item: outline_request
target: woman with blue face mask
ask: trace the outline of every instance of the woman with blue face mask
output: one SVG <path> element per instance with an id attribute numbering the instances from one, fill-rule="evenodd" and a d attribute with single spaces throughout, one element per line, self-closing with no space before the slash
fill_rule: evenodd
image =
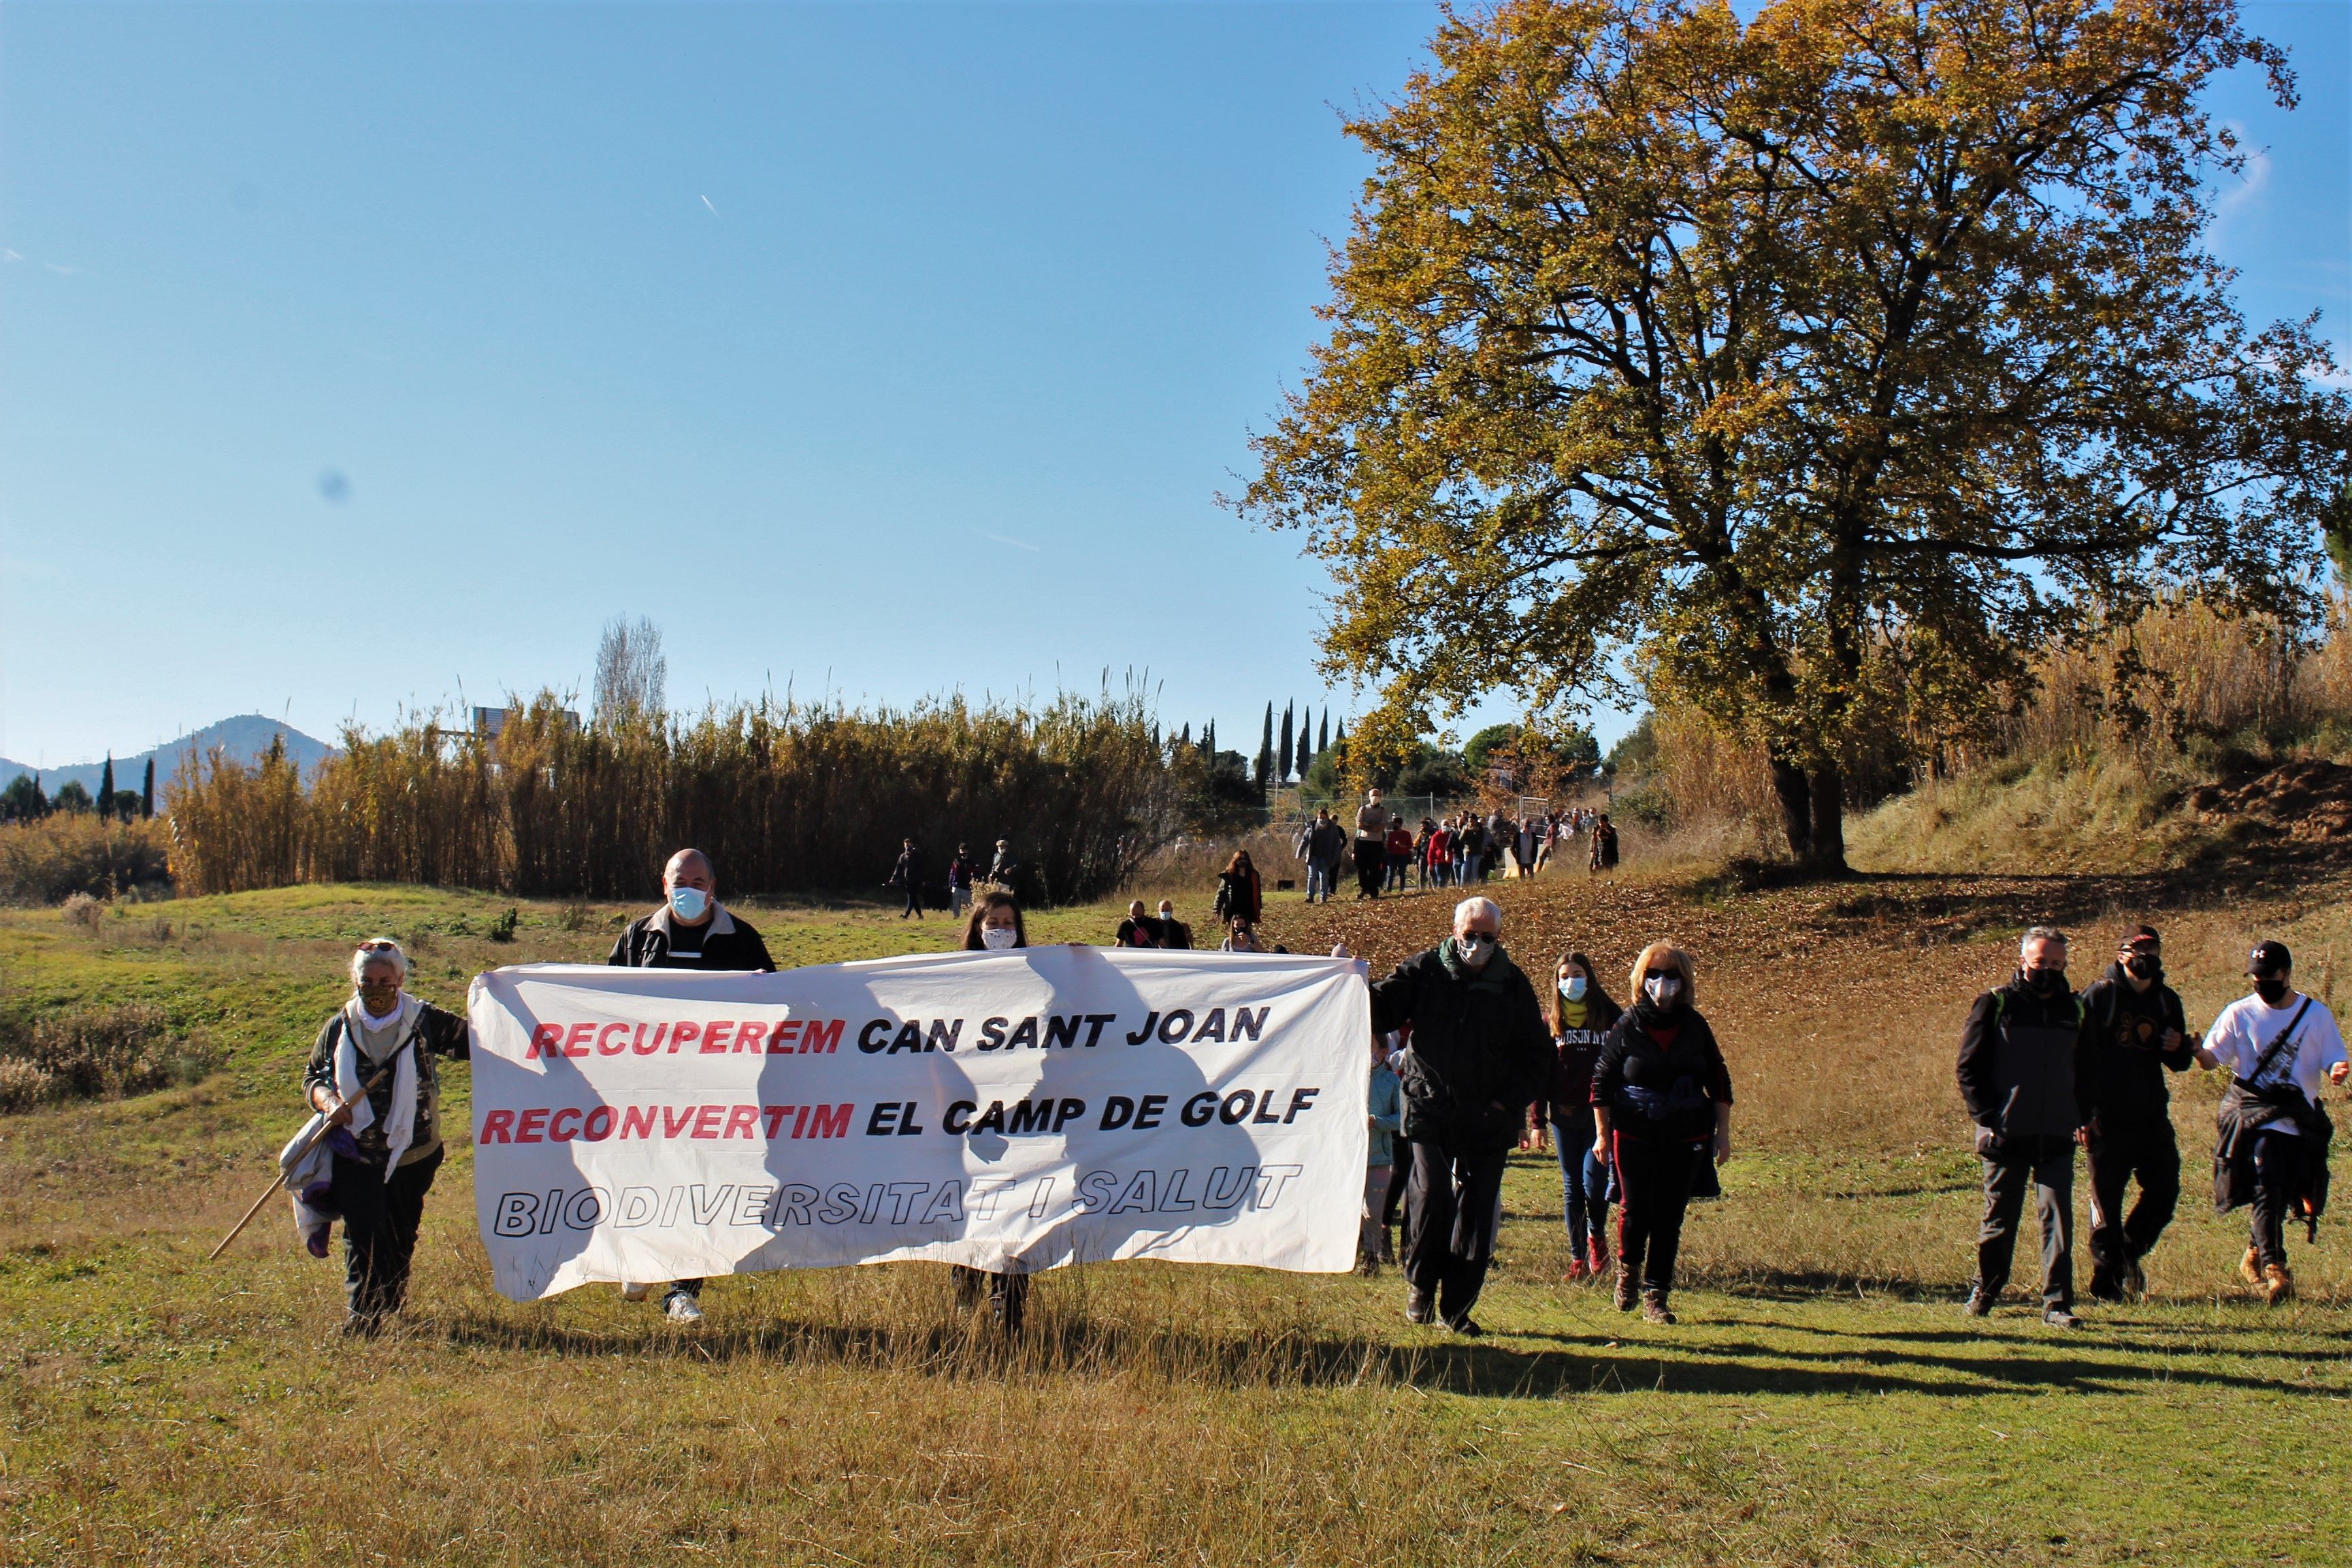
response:
<path id="1" fill-rule="evenodd" d="M 1602 1275 L 1610 1253 L 1604 1238 L 1608 1212 L 1607 1163 L 1594 1149 L 1596 1133 L 1591 1110 L 1591 1084 L 1601 1047 L 1622 1011 L 1599 985 L 1590 960 L 1580 952 L 1570 952 L 1558 962 L 1550 1009 L 1556 1058 L 1546 1099 L 1536 1105 L 1538 1116 L 1550 1123 L 1560 1166 L 1564 1197 L 1564 1220 L 1572 1258 L 1564 1281 L 1575 1282 Z"/>
<path id="2" fill-rule="evenodd" d="M 1675 1321 L 1668 1304 L 1685 1209 L 1710 1154 L 1717 1163 L 1728 1159 L 1732 1088 L 1727 1065 L 1709 1026 L 1695 1006 L 1694 966 L 1687 953 L 1665 942 L 1654 942 L 1637 959 L 1629 980 L 1635 999 L 1612 1029 L 1595 1064 L 1591 1096 L 1597 1137 L 1616 1177 L 1621 1200 L 1615 1305 L 1631 1311 L 1638 1299 L 1647 1321 L 1665 1325 Z"/>

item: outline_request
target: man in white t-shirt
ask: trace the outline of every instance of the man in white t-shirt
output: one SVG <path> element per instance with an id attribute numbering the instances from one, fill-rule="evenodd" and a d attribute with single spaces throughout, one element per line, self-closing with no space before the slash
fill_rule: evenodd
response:
<path id="1" fill-rule="evenodd" d="M 2291 1298 L 2294 1287 L 2284 1248 L 2284 1226 L 2291 1213 L 2315 1221 L 2326 1200 L 2327 1147 L 2333 1128 L 2319 1103 L 2323 1082 L 2343 1085 L 2352 1069 L 2336 1018 L 2325 1005 L 2293 989 L 2291 954 L 2283 943 L 2267 940 L 2254 946 L 2246 967 L 2255 993 L 2232 1004 L 2219 1016 L 2196 1056 L 2203 1067 L 2230 1069 L 2235 1080 L 2220 1106 L 2216 1161 L 2216 1205 L 2223 1214 L 2248 1204 L 2252 1208 L 2250 1245 L 2242 1262 L 2241 1274 L 2273 1305 Z"/>

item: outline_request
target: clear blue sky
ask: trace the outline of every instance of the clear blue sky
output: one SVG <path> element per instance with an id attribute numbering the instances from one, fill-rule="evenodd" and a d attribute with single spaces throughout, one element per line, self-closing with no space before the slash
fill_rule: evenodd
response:
<path id="1" fill-rule="evenodd" d="M 347 715 L 383 725 L 404 704 L 584 683 L 599 627 L 612 615 L 651 615 L 667 631 L 673 702 L 827 689 L 854 702 L 1078 685 L 1149 667 L 1170 726 L 1211 716 L 1247 751 L 1266 698 L 1322 699 L 1312 667 L 1323 580 L 1288 537 L 1251 532 L 1217 508 L 1316 339 L 1326 237 L 1341 236 L 1364 164 L 1335 111 L 1401 86 L 1436 16 L 1429 5 L 7 6 L 0 9 L 0 752 L 46 765 L 136 750 L 229 712 L 259 710 L 325 736 Z M 2352 292 L 2352 6 L 2342 0 L 2251 5 L 2254 26 L 2294 48 L 2305 107 L 2282 116 L 2245 80 L 2214 100 L 2268 153 L 2216 232 L 2259 317 L 2323 310 L 2339 344 Z"/>

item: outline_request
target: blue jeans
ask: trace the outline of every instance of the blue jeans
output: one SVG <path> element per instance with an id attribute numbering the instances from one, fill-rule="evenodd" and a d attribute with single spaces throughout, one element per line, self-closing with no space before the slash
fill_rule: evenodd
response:
<path id="1" fill-rule="evenodd" d="M 1563 1181 L 1565 1229 L 1572 1247 L 1581 1250 L 1591 1238 L 1604 1236 L 1609 1205 L 1607 1200 L 1608 1174 L 1606 1166 L 1594 1151 L 1595 1129 L 1588 1115 L 1573 1127 L 1554 1123 L 1552 1130 Z"/>

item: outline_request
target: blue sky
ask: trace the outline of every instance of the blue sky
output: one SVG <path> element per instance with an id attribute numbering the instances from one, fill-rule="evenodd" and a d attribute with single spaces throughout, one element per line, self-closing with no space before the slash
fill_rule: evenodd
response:
<path id="1" fill-rule="evenodd" d="M 46 765 L 143 747 L 228 712 L 259 710 L 324 735 L 348 716 L 383 725 L 405 705 L 583 683 L 604 621 L 648 614 L 666 629 L 673 702 L 825 689 L 853 702 L 1084 686 L 1148 667 L 1170 726 L 1214 715 L 1228 740 L 1250 742 L 1266 699 L 1324 700 L 1313 663 L 1324 578 L 1287 537 L 1252 532 L 1217 508 L 1316 340 L 1326 237 L 1342 235 L 1364 166 L 1337 112 L 1401 86 L 1436 16 L 1427 5 L 9 5 L 0 9 L 0 752 Z M 2226 82 L 2212 102 L 2265 152 L 2214 233 L 2258 318 L 2322 310 L 2339 344 L 2352 292 L 2352 3 L 2276 0 L 2246 7 L 2254 27 L 2294 48 L 2305 107 L 2283 116 L 2251 80 Z"/>

